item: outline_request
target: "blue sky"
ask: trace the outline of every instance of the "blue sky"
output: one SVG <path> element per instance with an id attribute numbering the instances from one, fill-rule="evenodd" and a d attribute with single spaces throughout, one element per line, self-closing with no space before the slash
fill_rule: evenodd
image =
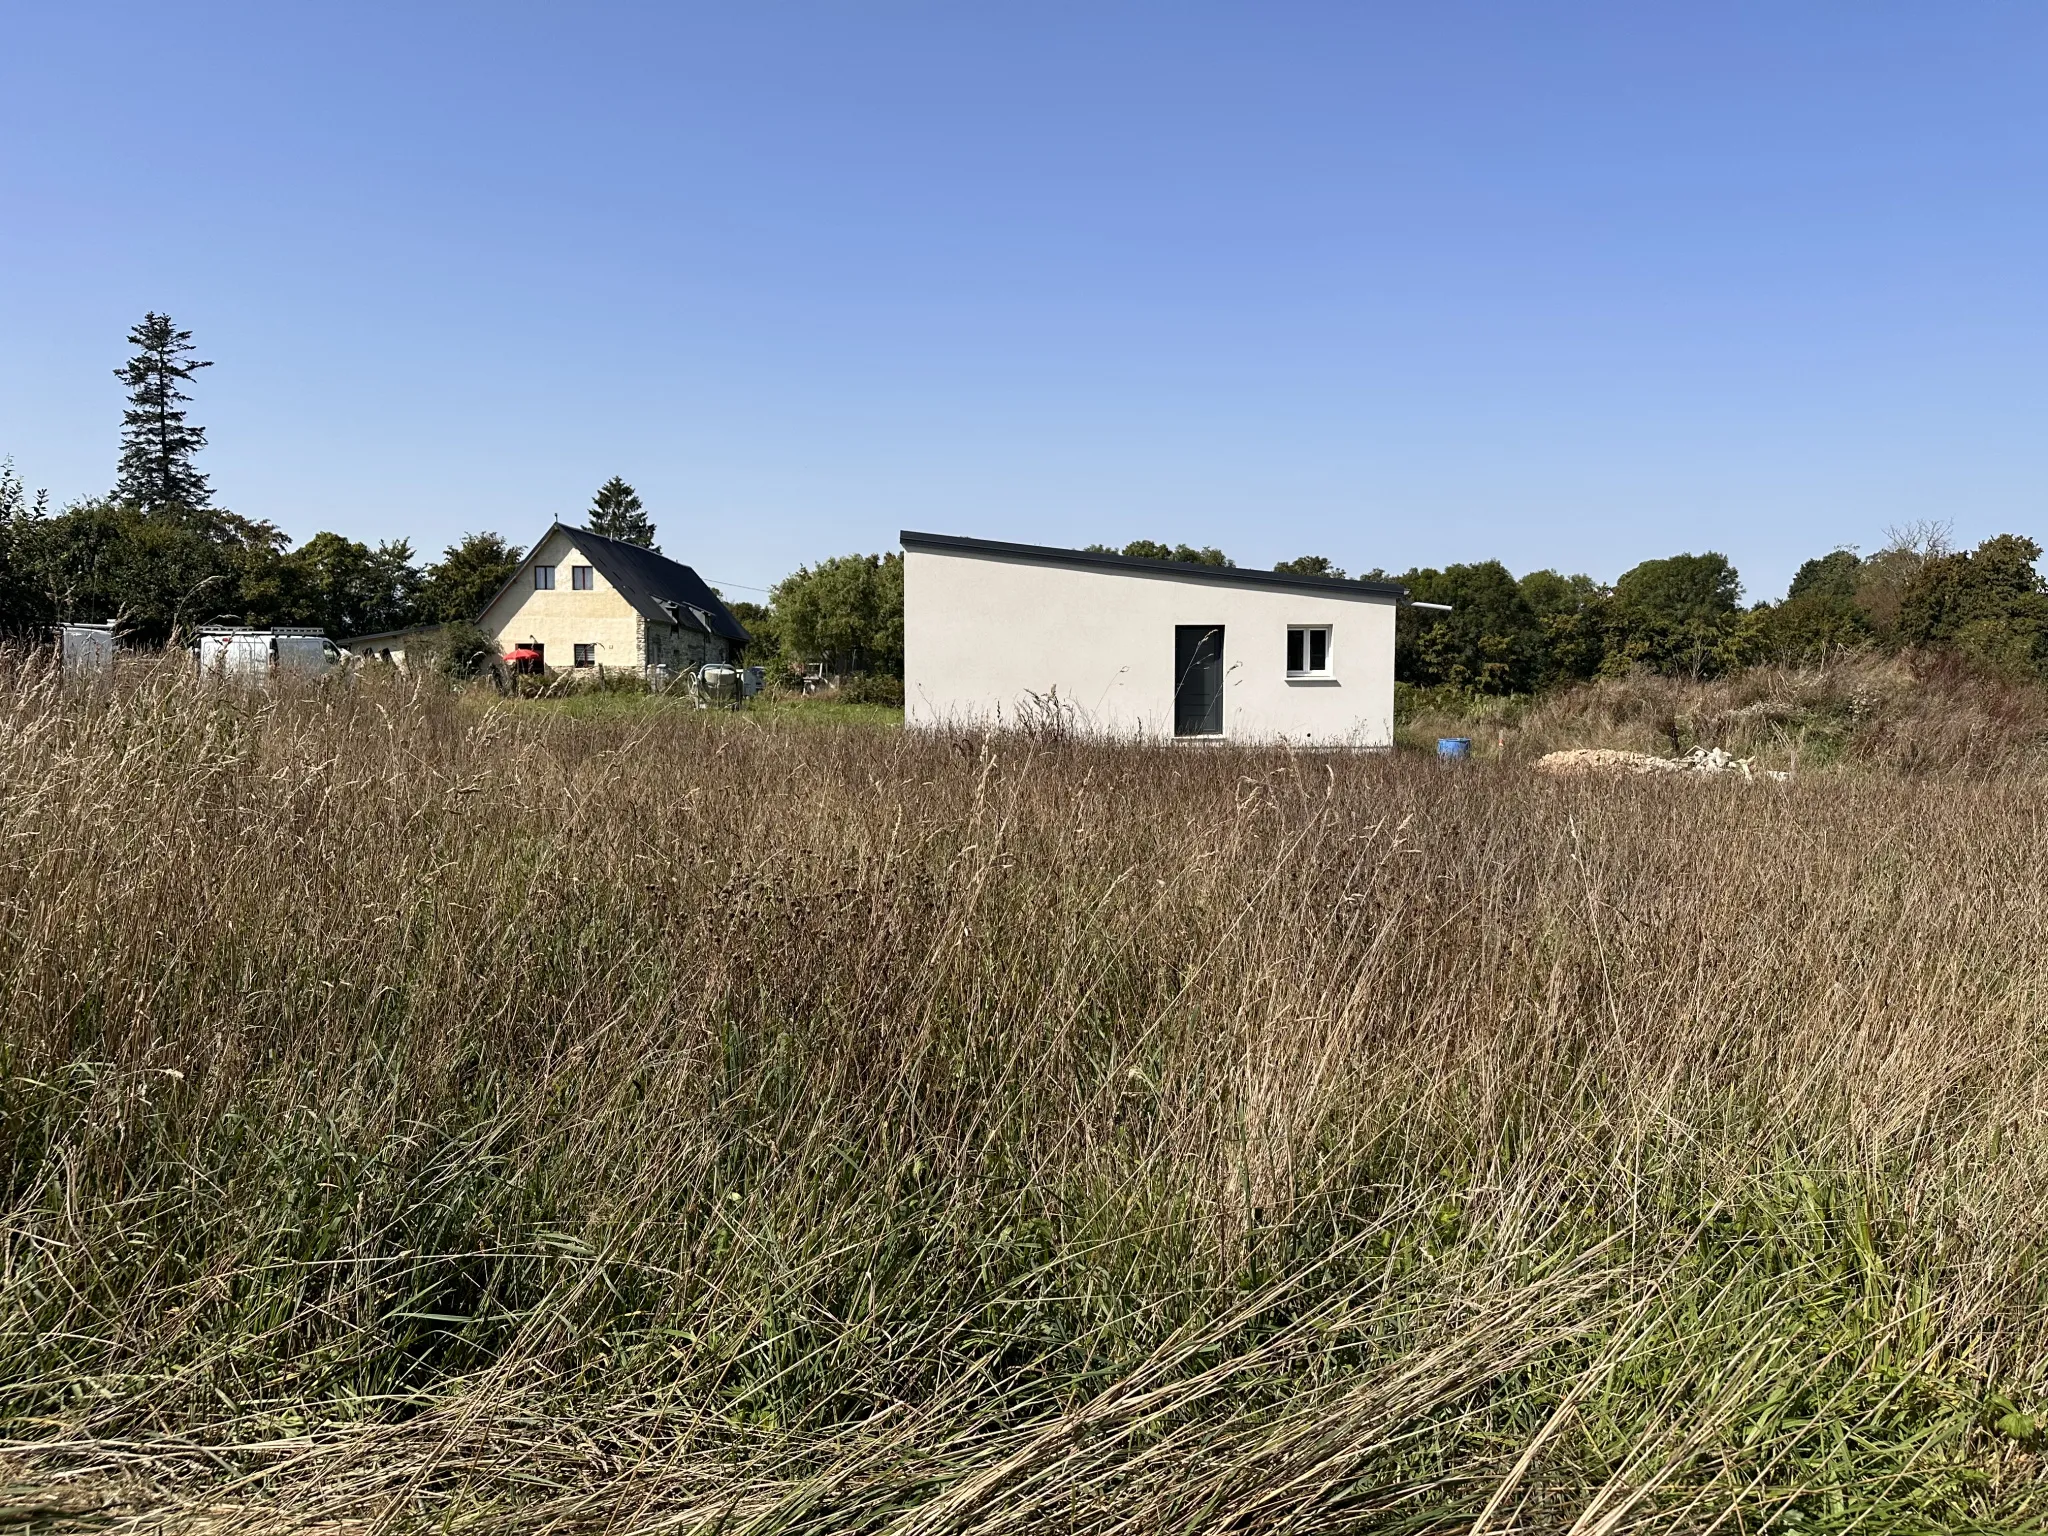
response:
<path id="1" fill-rule="evenodd" d="M 1061 544 L 1146 537 L 1219 544 L 1245 565 L 1319 551 L 1354 569 L 1486 558 L 1614 575 L 1642 557 L 1717 547 L 1736 559 L 1752 596 L 1776 596 L 1800 559 L 1915 518 L 1952 519 L 1959 538 L 2048 530 L 2048 8 L 2030 4 L 1060 5 L 939 4 L 134 6 L 73 1 L 0 7 L 0 449 L 61 500 L 112 482 L 124 331 L 148 308 L 169 311 L 214 359 L 195 404 L 219 498 L 302 539 L 321 527 L 435 550 L 469 528 L 526 540 L 617 472 L 641 487 L 669 552 L 736 588 L 832 553 L 890 548 L 900 526 Z"/>

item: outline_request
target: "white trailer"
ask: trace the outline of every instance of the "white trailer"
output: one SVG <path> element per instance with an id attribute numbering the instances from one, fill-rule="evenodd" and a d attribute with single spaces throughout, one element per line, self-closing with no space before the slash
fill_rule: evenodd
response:
<path id="1" fill-rule="evenodd" d="M 112 623 L 65 623 L 56 626 L 61 667 L 66 674 L 79 676 L 107 674 L 112 668 L 115 647 Z"/>

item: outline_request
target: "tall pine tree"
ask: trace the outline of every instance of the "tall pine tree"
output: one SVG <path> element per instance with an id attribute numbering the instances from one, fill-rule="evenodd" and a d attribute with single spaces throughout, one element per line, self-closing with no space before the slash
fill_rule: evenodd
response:
<path id="1" fill-rule="evenodd" d="M 210 507 L 211 493 L 207 477 L 193 466 L 194 455 L 205 446 L 205 430 L 188 424 L 183 406 L 190 398 L 180 387 L 211 362 L 192 360 L 191 332 L 177 329 L 169 316 L 151 312 L 127 336 L 136 353 L 115 375 L 129 390 L 129 405 L 125 412 L 116 496 L 150 514 L 172 509 L 199 510 Z"/>
<path id="2" fill-rule="evenodd" d="M 633 487 L 616 474 L 601 486 L 595 496 L 588 517 L 588 527 L 592 533 L 651 549 L 657 548 L 654 542 L 655 527 L 645 513 L 641 499 Z"/>

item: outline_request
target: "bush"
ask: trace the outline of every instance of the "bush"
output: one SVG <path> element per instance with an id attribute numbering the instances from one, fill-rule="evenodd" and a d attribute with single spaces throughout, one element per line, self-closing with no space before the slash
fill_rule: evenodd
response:
<path id="1" fill-rule="evenodd" d="M 655 685 L 644 671 L 634 668 L 598 667 L 582 669 L 571 669 L 561 675 L 569 687 L 579 691 L 617 695 L 645 695 L 655 691 Z"/>
<path id="2" fill-rule="evenodd" d="M 433 640 L 422 645 L 421 651 L 427 662 L 426 670 L 437 671 L 453 682 L 466 682 L 490 674 L 499 660 L 496 644 L 490 635 L 475 624 L 467 621 L 455 621 L 443 625 Z"/>
<path id="3" fill-rule="evenodd" d="M 904 682 L 900 677 L 879 673 L 857 673 L 840 680 L 835 696 L 842 703 L 880 705 L 903 708 L 905 700 Z"/>

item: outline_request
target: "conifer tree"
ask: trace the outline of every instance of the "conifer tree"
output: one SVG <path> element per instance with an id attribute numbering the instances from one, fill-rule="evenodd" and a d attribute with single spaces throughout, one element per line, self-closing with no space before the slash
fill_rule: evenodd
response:
<path id="1" fill-rule="evenodd" d="M 588 527 L 592 533 L 651 549 L 657 548 L 654 542 L 655 527 L 644 511 L 643 504 L 636 490 L 619 476 L 614 475 L 600 487 L 594 498 L 588 517 Z"/>
<path id="2" fill-rule="evenodd" d="M 207 477 L 196 469 L 192 459 L 205 445 L 205 429 L 189 425 L 182 406 L 191 398 L 179 387 L 211 362 L 192 360 L 191 332 L 178 330 L 169 316 L 149 311 L 127 339 L 137 352 L 115 375 L 129 390 L 129 405 L 124 413 L 116 496 L 150 514 L 172 509 L 198 510 L 208 508 L 212 497 Z"/>

